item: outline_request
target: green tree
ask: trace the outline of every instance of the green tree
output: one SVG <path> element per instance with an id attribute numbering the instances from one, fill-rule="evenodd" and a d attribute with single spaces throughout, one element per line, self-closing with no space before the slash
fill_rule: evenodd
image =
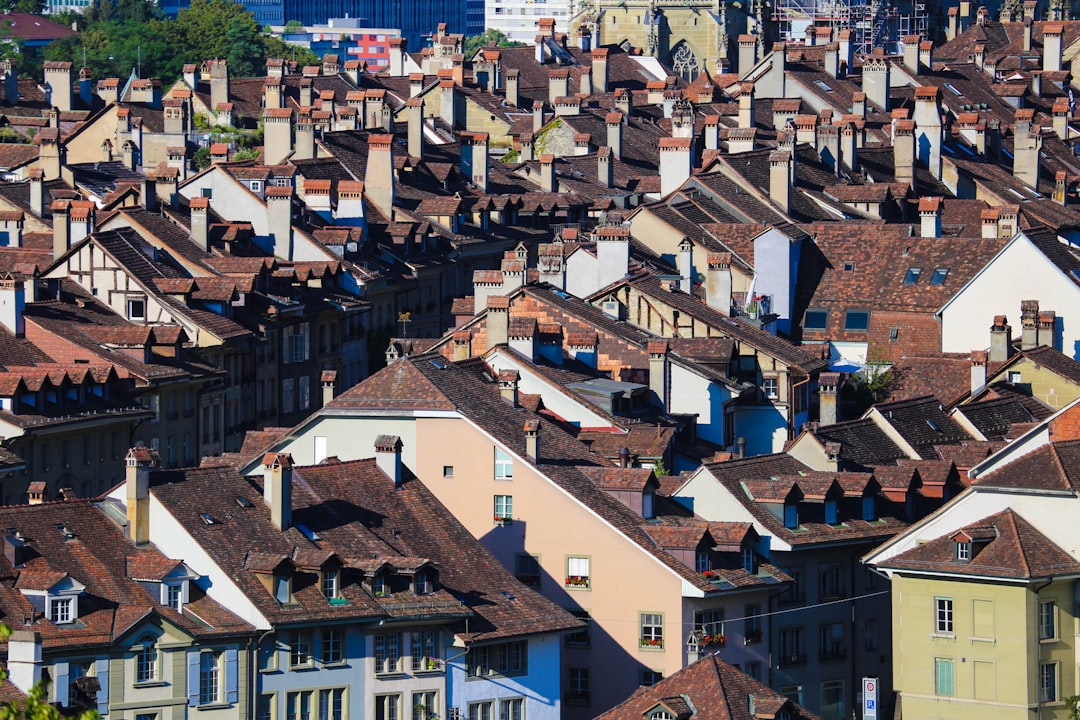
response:
<path id="1" fill-rule="evenodd" d="M 244 18 L 234 17 L 231 22 L 226 32 L 226 41 L 228 49 L 227 58 L 230 73 L 240 77 L 250 77 L 256 75 L 260 65 L 265 56 L 258 27 L 253 19 L 249 20 Z"/>
<path id="2" fill-rule="evenodd" d="M 512 47 L 523 46 L 523 43 L 513 42 L 502 32 L 494 28 L 488 28 L 482 33 L 470 36 L 465 39 L 464 48 L 464 53 L 467 58 L 471 57 L 478 50 L 483 47 L 495 46 L 502 47 Z"/>
<path id="3" fill-rule="evenodd" d="M 184 50 L 183 54 L 194 62 L 217 58 L 227 58 L 229 53 L 227 35 L 235 20 L 250 23 L 258 34 L 259 27 L 252 13 L 246 10 L 243 5 L 227 0 L 192 0 L 190 7 L 180 11 L 175 22 L 176 35 L 182 40 Z"/>
<path id="4" fill-rule="evenodd" d="M 281 38 L 266 34 L 262 38 L 265 58 L 285 58 L 296 61 L 300 66 L 315 65 L 320 64 L 321 59 L 309 49 L 302 46 L 286 42 Z"/>
<path id="5" fill-rule="evenodd" d="M 299 33 L 303 32 L 304 26 L 302 22 L 298 20 L 291 20 L 284 25 L 284 33 L 288 34 Z"/>
<path id="6" fill-rule="evenodd" d="M 193 153 L 193 162 L 197 171 L 202 171 L 211 165 L 211 155 L 209 147 L 201 146 Z"/>
<path id="7" fill-rule="evenodd" d="M 108 22 L 118 22 L 133 21 L 143 23 L 162 18 L 163 14 L 157 4 L 151 0 L 94 0 L 93 4 L 87 8 L 84 15 L 85 21 L 89 24 Z"/>

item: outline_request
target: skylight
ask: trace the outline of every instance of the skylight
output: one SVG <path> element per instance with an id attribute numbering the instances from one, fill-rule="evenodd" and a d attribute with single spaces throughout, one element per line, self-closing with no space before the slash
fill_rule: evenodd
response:
<path id="1" fill-rule="evenodd" d="M 931 280 L 931 285 L 943 285 L 949 272 L 949 268 L 940 267 L 935 270 Z"/>
<path id="2" fill-rule="evenodd" d="M 910 267 L 907 272 L 904 279 L 904 284 L 909 284 L 913 285 L 918 283 L 921 275 L 921 268 L 915 267 Z"/>
<path id="3" fill-rule="evenodd" d="M 957 96 L 962 98 L 963 93 L 958 89 L 950 83 L 945 83 L 945 87 Z"/>
<path id="4" fill-rule="evenodd" d="M 824 82 L 820 80 L 814 80 L 815 84 L 819 87 L 826 92 L 832 92 L 833 90 L 829 85 Z"/>

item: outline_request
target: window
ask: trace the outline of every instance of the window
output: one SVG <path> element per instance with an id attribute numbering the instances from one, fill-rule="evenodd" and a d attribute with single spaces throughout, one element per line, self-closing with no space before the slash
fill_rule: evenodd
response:
<path id="1" fill-rule="evenodd" d="M 1040 640 L 1056 639 L 1057 635 L 1057 626 L 1056 619 L 1057 613 L 1056 602 L 1052 601 L 1040 602 L 1039 611 L 1039 636 Z"/>
<path id="2" fill-rule="evenodd" d="M 803 326 L 805 330 L 826 330 L 828 326 L 828 321 L 829 311 L 824 309 L 807 309 L 805 313 Z"/>
<path id="3" fill-rule="evenodd" d="M 792 578 L 792 582 L 785 594 L 781 596 L 781 601 L 785 603 L 795 603 L 805 601 L 805 593 L 803 581 L 803 567 L 788 567 L 783 569 L 785 573 Z"/>
<path id="4" fill-rule="evenodd" d="M 273 720 L 274 716 L 274 710 L 275 698 L 273 694 L 260 694 L 257 699 L 256 720 Z"/>
<path id="5" fill-rule="evenodd" d="M 785 628 L 780 631 L 780 666 L 786 666 L 800 664 L 806 661 L 804 645 L 804 630 L 801 626 L 792 628 Z"/>
<path id="6" fill-rule="evenodd" d="M 663 678 L 662 672 L 649 669 L 641 670 L 640 679 L 640 685 L 648 687 L 652 686 L 660 682 Z"/>
<path id="7" fill-rule="evenodd" d="M 436 695 L 436 691 L 422 691 L 412 693 L 412 705 L 413 711 L 412 716 L 413 720 L 433 720 L 438 717 Z"/>
<path id="8" fill-rule="evenodd" d="M 1039 690 L 1041 703 L 1058 702 L 1058 662 L 1045 662 L 1040 665 Z"/>
<path id="9" fill-rule="evenodd" d="M 950 658 L 934 658 L 935 680 L 935 694 L 943 696 L 954 696 L 954 672 L 953 660 Z"/>
<path id="10" fill-rule="evenodd" d="M 511 698 L 502 700 L 501 699 L 500 706 L 499 720 L 524 720 L 524 698 Z"/>
<path id="11" fill-rule="evenodd" d="M 745 664 L 745 673 L 756 680 L 760 681 L 762 676 L 762 669 L 761 662 L 757 661 L 751 661 L 746 663 Z"/>
<path id="12" fill-rule="evenodd" d="M 921 275 L 921 268 L 910 267 L 904 277 L 904 284 L 911 285 L 917 284 Z"/>
<path id="13" fill-rule="evenodd" d="M 454 466 L 450 465 L 443 465 L 443 477 L 451 480 L 454 476 Z"/>
<path id="14" fill-rule="evenodd" d="M 869 312 L 862 310 L 850 310 L 846 311 L 844 330 L 850 332 L 864 332 L 868 330 L 869 320 Z"/>
<path id="15" fill-rule="evenodd" d="M 802 685 L 789 685 L 780 687 L 780 693 L 792 702 L 800 705 L 804 704 L 804 689 Z"/>
<path id="16" fill-rule="evenodd" d="M 878 620 L 875 618 L 868 618 L 864 624 L 864 646 L 867 651 L 874 651 L 878 649 L 879 645 L 879 631 Z"/>
<path id="17" fill-rule="evenodd" d="M 949 272 L 949 268 L 942 268 L 938 267 L 934 272 L 931 279 L 931 285 L 943 285 Z"/>
<path id="18" fill-rule="evenodd" d="M 570 609 L 569 612 L 576 617 L 586 622 L 586 627 L 576 632 L 565 635 L 565 642 L 568 647 L 589 647 L 591 644 L 590 630 L 591 620 L 591 616 L 589 612 L 585 610 L 576 610 Z"/>
<path id="19" fill-rule="evenodd" d="M 136 654 L 136 683 L 143 683 L 152 682 L 157 680 L 157 662 L 158 654 L 154 638 L 151 636 L 146 636 L 139 642 L 141 643 Z"/>
<path id="20" fill-rule="evenodd" d="M 822 720 L 844 720 L 844 682 L 840 680 L 831 681 L 823 682 L 821 686 L 821 716 Z"/>
<path id="21" fill-rule="evenodd" d="M 663 615 L 658 613 L 640 613 L 640 636 L 639 643 L 642 648 L 651 648 L 662 649 L 664 645 L 663 640 Z"/>
<path id="22" fill-rule="evenodd" d="M 338 598 L 338 583 L 339 573 L 337 569 L 324 569 L 322 573 L 322 592 L 324 596 L 328 601 L 332 601 Z"/>
<path id="23" fill-rule="evenodd" d="M 515 575 L 519 581 L 526 585 L 535 589 L 539 588 L 541 584 L 541 569 L 538 557 L 527 553 L 517 553 L 515 559 Z"/>
<path id="24" fill-rule="evenodd" d="M 765 377 L 763 380 L 763 391 L 764 395 L 767 399 L 774 400 L 778 399 L 779 395 L 778 390 L 778 379 L 774 377 Z"/>
<path id="25" fill-rule="evenodd" d="M 345 716 L 343 699 L 344 701 L 345 688 L 333 688 L 331 689 L 324 689 L 319 691 L 319 697 L 318 716 L 319 720 L 342 720 Z"/>
<path id="26" fill-rule="evenodd" d="M 706 550 L 698 550 L 695 555 L 695 568 L 698 573 L 703 573 L 711 569 L 711 565 L 709 552 Z"/>
<path id="27" fill-rule="evenodd" d="M 286 697 L 286 714 L 287 720 L 311 720 L 311 711 L 312 691 L 289 692 Z"/>
<path id="28" fill-rule="evenodd" d="M 891 327 L 889 330 L 889 341 L 896 341 L 899 337 L 899 327 Z"/>
<path id="29" fill-rule="evenodd" d="M 94 667 L 92 662 L 74 662 L 69 665 L 68 686 L 68 706 L 74 706 L 83 703 L 87 700 L 86 694 L 82 690 L 77 680 L 82 678 L 91 676 Z"/>
<path id="30" fill-rule="evenodd" d="M 489 701 L 469 703 L 468 708 L 468 720 L 495 720 L 492 716 L 493 702 Z"/>
<path id="31" fill-rule="evenodd" d="M 709 636 L 723 636 L 724 630 L 725 612 L 723 608 L 715 608 L 713 609 L 697 611 L 694 616 L 694 629 Z"/>
<path id="32" fill-rule="evenodd" d="M 73 622 L 74 618 L 74 598 L 50 598 L 49 607 L 49 620 L 56 624 L 64 624 Z"/>
<path id="33" fill-rule="evenodd" d="M 591 587 L 590 565 L 590 558 L 586 557 L 577 557 L 571 556 L 567 558 L 567 575 L 565 583 L 565 587 L 580 588 L 587 588 Z"/>
<path id="34" fill-rule="evenodd" d="M 759 605 L 755 604 L 744 605 L 744 642 L 748 644 L 760 640 L 762 635 L 761 626 L 761 609 Z"/>
<path id="35" fill-rule="evenodd" d="M 972 553 L 972 544 L 969 542 L 955 542 L 956 560 L 962 562 L 966 562 L 970 561 Z"/>
<path id="36" fill-rule="evenodd" d="M 282 413 L 292 413 L 294 409 L 294 380 L 291 378 L 286 378 L 282 380 Z"/>
<path id="37" fill-rule="evenodd" d="M 338 629 L 325 629 L 321 635 L 321 640 L 320 651 L 321 659 L 324 664 L 334 664 L 343 662 L 342 635 L 342 631 Z"/>
<path id="38" fill-rule="evenodd" d="M 290 667 L 300 667 L 310 665 L 311 661 L 310 640 L 310 634 L 306 631 L 294 631 L 292 634 L 292 641 L 290 647 Z"/>
<path id="39" fill-rule="evenodd" d="M 842 623 L 829 623 L 819 626 L 819 659 L 823 661 L 842 659 L 846 656 L 846 650 Z"/>
<path id="40" fill-rule="evenodd" d="M 862 520 L 868 522 L 876 521 L 876 498 L 873 496 L 862 497 Z"/>
<path id="41" fill-rule="evenodd" d="M 129 320 L 136 321 L 144 321 L 146 318 L 146 304 L 145 299 L 127 299 L 127 315 Z"/>
<path id="42" fill-rule="evenodd" d="M 795 529 L 799 527 L 798 511 L 798 507 L 796 503 L 786 503 L 784 506 L 784 527 L 787 529 Z"/>
<path id="43" fill-rule="evenodd" d="M 590 702 L 591 694 L 589 668 L 568 668 L 568 673 L 566 687 L 566 695 L 565 700 L 570 703 L 584 704 Z"/>
<path id="44" fill-rule="evenodd" d="M 835 500 L 827 499 L 824 504 L 825 514 L 825 522 L 829 525 L 835 525 L 839 524 L 838 515 L 838 502 Z"/>
<path id="45" fill-rule="evenodd" d="M 527 673 L 527 657 L 528 647 L 525 641 L 505 643 L 476 647 L 466 656 L 467 664 L 467 673 L 469 677 L 479 677 L 497 674 L 507 676 L 521 675 Z"/>
<path id="46" fill-rule="evenodd" d="M 499 448 L 495 448 L 494 463 L 494 475 L 495 479 L 512 479 L 513 475 L 513 463 L 510 455 Z"/>
<path id="47" fill-rule="evenodd" d="M 494 495 L 494 521 L 497 523 L 508 523 L 512 521 L 513 517 L 513 499 L 511 495 Z"/>
<path id="48" fill-rule="evenodd" d="M 844 593 L 843 568 L 839 565 L 823 565 L 819 567 L 819 599 L 824 599 L 842 597 Z"/>
<path id="49" fill-rule="evenodd" d="M 308 322 L 284 328 L 282 333 L 283 351 L 283 356 L 282 360 L 284 364 L 306 362 L 309 358 L 309 351 L 307 339 L 308 331 Z"/>
<path id="50" fill-rule="evenodd" d="M 400 668 L 401 635 L 397 633 L 376 635 L 374 639 L 375 647 L 375 673 L 380 674 L 398 672 Z"/>
<path id="51" fill-rule="evenodd" d="M 399 720 L 400 714 L 400 694 L 390 694 L 388 695 L 377 695 L 375 698 L 375 720 Z"/>
<path id="52" fill-rule="evenodd" d="M 935 633 L 953 634 L 954 630 L 953 617 L 953 602 L 951 598 L 936 597 L 935 600 Z"/>
<path id="53" fill-rule="evenodd" d="M 199 704 L 212 704 L 220 702 L 220 654 L 212 651 L 205 651 L 200 654 Z"/>
<path id="54" fill-rule="evenodd" d="M 844 272 L 854 272 L 856 268 L 856 263 L 853 261 L 845 261 L 844 264 Z"/>
<path id="55" fill-rule="evenodd" d="M 169 607 L 179 612 L 182 611 L 183 597 L 183 583 L 169 583 L 165 585 L 165 604 Z"/>
<path id="56" fill-rule="evenodd" d="M 439 669 L 436 636 L 435 631 L 418 631 L 411 634 L 411 666 L 413 671 L 433 671 Z"/>

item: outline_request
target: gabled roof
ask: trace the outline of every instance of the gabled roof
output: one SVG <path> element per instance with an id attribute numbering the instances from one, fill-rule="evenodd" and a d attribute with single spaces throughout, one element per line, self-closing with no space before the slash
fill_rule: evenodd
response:
<path id="1" fill-rule="evenodd" d="M 1064 441 L 1047 443 L 991 472 L 980 475 L 971 481 L 972 486 L 995 488 L 1005 488 L 1073 492 L 1080 489 L 1080 440 L 1068 440 Z"/>
<path id="2" fill-rule="evenodd" d="M 1067 575 L 1080 574 L 1080 562 L 1040 532 L 1027 520 L 1013 510 L 1009 509 L 980 520 L 959 530 L 965 537 L 985 541 L 972 548 L 972 557 L 969 561 L 957 560 L 954 535 L 939 537 L 920 544 L 883 562 L 880 567 L 899 571 L 985 577 L 1028 581 Z"/>
<path id="3" fill-rule="evenodd" d="M 937 459 L 933 446 L 975 439 L 958 423 L 945 413 L 940 401 L 930 395 L 917 398 L 878 404 L 870 412 L 875 413 L 891 426 L 923 459 Z"/>

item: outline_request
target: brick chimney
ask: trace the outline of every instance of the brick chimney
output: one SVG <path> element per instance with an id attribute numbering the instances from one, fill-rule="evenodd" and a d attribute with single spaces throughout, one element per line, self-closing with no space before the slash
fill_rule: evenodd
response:
<path id="1" fill-rule="evenodd" d="M 192 241 L 204 251 L 209 251 L 209 198 L 197 196 L 190 199 L 189 204 L 191 221 L 190 219 L 191 235 Z"/>
<path id="2" fill-rule="evenodd" d="M 540 167 L 540 181 L 541 191 L 550 193 L 558 191 L 556 176 L 554 165 L 554 155 L 550 153 L 541 154 L 539 161 Z"/>
<path id="3" fill-rule="evenodd" d="M 987 380 L 987 365 L 988 355 L 987 351 L 981 350 L 972 350 L 970 358 L 971 367 L 970 370 L 970 391 L 972 396 L 986 386 Z"/>
<path id="4" fill-rule="evenodd" d="M 534 464 L 538 464 L 540 456 L 540 421 L 537 419 L 530 419 L 525 421 L 523 429 L 526 443 L 526 457 Z"/>
<path id="5" fill-rule="evenodd" d="M 1022 45 L 1022 51 L 1025 53 L 1032 53 L 1032 29 L 1033 22 L 1031 17 L 1025 17 L 1023 20 Z"/>
<path id="6" fill-rule="evenodd" d="M 509 298 L 505 296 L 492 296 L 487 298 L 486 330 L 487 350 L 508 343 L 509 333 Z"/>
<path id="7" fill-rule="evenodd" d="M 126 474 L 125 478 L 128 527 L 128 535 L 130 540 L 137 545 L 144 545 L 150 542 L 150 531 L 149 484 L 151 469 L 158 465 L 158 456 L 153 450 L 141 446 L 130 449 L 126 457 Z"/>
<path id="8" fill-rule="evenodd" d="M 368 198 L 386 218 L 394 218 L 393 209 L 395 197 L 394 189 L 393 136 L 388 134 L 369 134 L 368 139 L 368 160 L 366 168 L 364 181 Z"/>
<path id="9" fill-rule="evenodd" d="M 914 192 L 916 190 L 915 167 L 915 123 L 911 120 L 898 120 L 895 125 L 893 142 L 894 172 L 896 182 L 908 184 Z"/>
<path id="10" fill-rule="evenodd" d="M 263 462 L 263 472 L 264 482 L 263 495 L 264 501 L 270 510 L 270 519 L 276 529 L 284 531 L 291 527 L 292 494 L 292 480 L 293 462 L 290 454 L 269 452 L 264 455 Z"/>
<path id="11" fill-rule="evenodd" d="M 498 374 L 498 380 L 500 393 L 504 401 L 515 408 L 519 406 L 518 397 L 520 376 L 518 370 L 501 370 Z"/>
<path id="12" fill-rule="evenodd" d="M 769 155 L 770 173 L 770 200 L 785 214 L 790 213 L 791 191 L 790 175 L 791 165 L 791 153 L 784 151 L 774 151 Z"/>
<path id="13" fill-rule="evenodd" d="M 47 94 L 47 102 L 62 112 L 70 112 L 72 108 L 72 63 L 65 61 L 45 61 L 43 65 L 44 71 L 44 82 Z"/>
<path id="14" fill-rule="evenodd" d="M 835 372 L 824 372 L 819 375 L 819 425 L 824 426 L 833 425 L 838 422 L 838 411 L 837 394 L 840 381 L 840 374 Z"/>
<path id="15" fill-rule="evenodd" d="M 711 307 L 727 315 L 731 314 L 732 298 L 732 290 L 731 257 L 730 253 L 715 253 L 709 255 L 707 259 L 706 292 L 706 303 Z"/>
<path id="16" fill-rule="evenodd" d="M 293 194 L 293 189 L 291 185 L 282 187 L 274 186 L 268 187 L 265 192 L 268 226 L 273 246 L 273 252 L 276 257 L 285 260 L 293 260 L 292 216 Z"/>
<path id="17" fill-rule="evenodd" d="M 609 50 L 606 48 L 598 48 L 591 51 L 592 63 L 591 67 L 593 92 L 597 94 L 604 94 L 608 92 L 608 58 Z"/>
<path id="18" fill-rule="evenodd" d="M 394 489 L 401 489 L 404 484 L 403 464 L 401 454 L 403 443 L 398 435 L 378 435 L 375 441 L 375 458 L 377 468 L 393 481 Z"/>
<path id="19" fill-rule="evenodd" d="M 680 138 L 662 137 L 659 139 L 661 195 L 665 197 L 679 188 L 691 176 L 692 160 L 692 140 L 688 138 Z"/>
<path id="20" fill-rule="evenodd" d="M 885 57 L 869 56 L 864 61 L 862 72 L 863 82 L 862 89 L 869 101 L 886 112 L 890 110 L 889 102 L 890 82 L 890 67 Z"/>
<path id="21" fill-rule="evenodd" d="M 942 199 L 939 197 L 922 197 L 919 202 L 919 210 L 921 226 L 921 236 L 925 238 L 941 238 L 941 203 Z"/>
<path id="22" fill-rule="evenodd" d="M 669 345 L 667 339 L 655 339 L 647 341 L 647 349 L 649 360 L 649 387 L 662 409 L 666 411 L 668 407 L 668 353 Z"/>
<path id="23" fill-rule="evenodd" d="M 1021 350 L 1025 351 L 1033 349 L 1039 345 L 1039 302 L 1036 300 L 1023 300 L 1021 303 L 1021 315 L 1022 333 Z"/>

